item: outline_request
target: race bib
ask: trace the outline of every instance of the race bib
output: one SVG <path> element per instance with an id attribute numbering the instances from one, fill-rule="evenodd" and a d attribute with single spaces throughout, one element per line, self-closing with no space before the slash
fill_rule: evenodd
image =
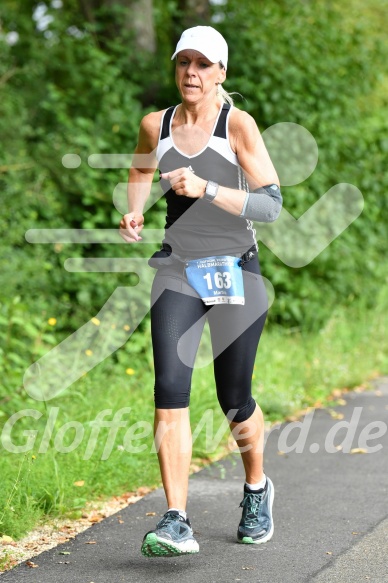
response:
<path id="1" fill-rule="evenodd" d="M 239 258 L 231 256 L 214 256 L 193 260 L 186 262 L 186 273 L 189 284 L 197 291 L 203 301 L 206 305 L 221 304 L 237 304 L 244 305 L 245 301 L 243 279 L 242 271 Z"/>

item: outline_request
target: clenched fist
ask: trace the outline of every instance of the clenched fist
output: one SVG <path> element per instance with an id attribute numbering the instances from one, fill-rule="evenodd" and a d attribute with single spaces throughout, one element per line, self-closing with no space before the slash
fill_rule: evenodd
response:
<path id="1" fill-rule="evenodd" d="M 190 169 L 183 167 L 167 173 L 161 173 L 160 178 L 169 181 L 174 192 L 178 195 L 186 196 L 190 198 L 201 198 L 205 192 L 207 181 L 195 175 Z"/>
<path id="2" fill-rule="evenodd" d="M 137 242 L 143 239 L 139 235 L 144 225 L 144 219 L 143 215 L 139 215 L 134 213 L 129 213 L 124 215 L 120 222 L 119 226 L 119 230 L 120 234 L 125 241 L 129 243 Z"/>

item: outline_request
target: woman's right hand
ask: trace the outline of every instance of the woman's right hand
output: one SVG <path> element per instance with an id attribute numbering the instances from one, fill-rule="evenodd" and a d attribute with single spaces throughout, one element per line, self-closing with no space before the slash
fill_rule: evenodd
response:
<path id="1" fill-rule="evenodd" d="M 144 225 L 144 219 L 143 215 L 139 215 L 135 213 L 129 213 L 124 215 L 120 222 L 119 227 L 119 232 L 121 236 L 125 241 L 129 243 L 133 243 L 142 240 L 142 239 L 139 235 Z"/>

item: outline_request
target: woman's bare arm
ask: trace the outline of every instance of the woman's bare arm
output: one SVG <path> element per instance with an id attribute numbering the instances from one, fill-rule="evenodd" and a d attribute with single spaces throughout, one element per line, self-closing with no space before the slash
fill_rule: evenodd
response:
<path id="1" fill-rule="evenodd" d="M 250 192 L 262 186 L 273 184 L 280 185 L 278 176 L 270 158 L 261 135 L 254 119 L 247 113 L 234 109 L 231 116 L 229 131 L 230 139 L 232 148 L 234 148 L 241 166 L 247 179 Z M 240 215 L 242 211 L 246 196 L 246 192 L 232 189 L 220 186 L 217 195 L 212 204 L 213 204 L 234 215 Z"/>
<path id="2" fill-rule="evenodd" d="M 156 153 L 162 112 L 152 112 L 143 118 L 140 125 L 138 141 L 129 173 L 128 186 L 128 213 L 124 215 L 120 223 L 120 233 L 124 240 L 130 243 L 141 240 L 140 233 L 144 225 L 143 208 L 149 196 L 154 173 L 157 167 Z"/>
<path id="3" fill-rule="evenodd" d="M 239 110 L 233 110 L 229 127 L 231 146 L 234 150 L 248 182 L 250 192 L 249 196 L 253 197 L 249 206 L 255 209 L 254 214 L 263 218 L 251 217 L 255 220 L 272 221 L 280 211 L 281 203 L 275 203 L 266 191 L 258 193 L 253 192 L 258 188 L 269 185 L 275 185 L 279 188 L 279 180 L 255 121 L 250 115 Z M 207 181 L 195 175 L 186 168 L 179 168 L 171 172 L 163 174 L 162 178 L 169 180 L 172 188 L 177 195 L 187 196 L 191 198 L 202 198 L 205 192 Z M 225 211 L 240 217 L 246 205 L 247 192 L 241 190 L 228 188 L 221 185 L 212 203 Z M 264 211 L 260 214 L 260 206 L 261 202 Z M 278 188 L 278 198 L 281 202 L 280 190 Z"/>

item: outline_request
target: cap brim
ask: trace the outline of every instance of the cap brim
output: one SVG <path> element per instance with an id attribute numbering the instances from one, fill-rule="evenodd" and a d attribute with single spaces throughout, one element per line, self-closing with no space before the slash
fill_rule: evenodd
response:
<path id="1" fill-rule="evenodd" d="M 210 47 L 209 46 L 204 53 L 203 40 L 190 37 L 180 40 L 173 55 L 172 54 L 171 61 L 175 58 L 177 54 L 183 50 L 194 50 L 204 55 L 210 62 L 215 63 L 220 62 L 219 53 L 215 50 Z"/>

